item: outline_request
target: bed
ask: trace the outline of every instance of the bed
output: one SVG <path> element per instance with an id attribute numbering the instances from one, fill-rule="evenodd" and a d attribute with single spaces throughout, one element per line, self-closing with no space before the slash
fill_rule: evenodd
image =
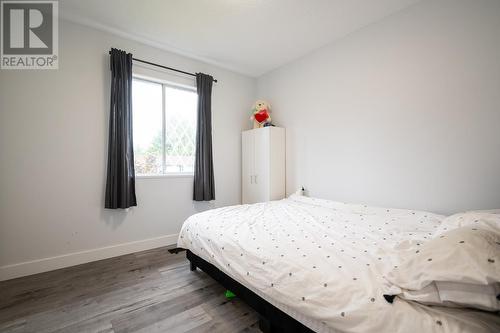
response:
<path id="1" fill-rule="evenodd" d="M 283 313 L 304 326 L 304 331 L 311 330 L 315 332 L 491 332 L 500 331 L 500 322 L 498 316 L 492 313 L 470 309 L 431 307 L 395 298 L 391 304 L 383 297 L 385 280 L 384 274 L 399 264 L 399 248 L 413 249 L 432 238 L 441 223 L 443 216 L 426 212 L 397 209 L 390 209 L 342 203 L 293 195 L 287 199 L 250 205 L 231 206 L 207 211 L 192 216 L 184 222 L 177 245 L 188 250 L 188 260 L 219 280 L 239 286 L 242 293 L 248 294 L 270 305 L 278 311 L 276 315 Z"/>

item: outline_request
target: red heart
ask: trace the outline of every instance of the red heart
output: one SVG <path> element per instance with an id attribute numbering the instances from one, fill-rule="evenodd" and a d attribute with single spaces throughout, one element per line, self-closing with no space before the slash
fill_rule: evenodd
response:
<path id="1" fill-rule="evenodd" d="M 267 110 L 263 110 L 254 114 L 255 119 L 258 123 L 262 123 L 263 122 L 269 118 L 269 114 L 268 114 Z"/>

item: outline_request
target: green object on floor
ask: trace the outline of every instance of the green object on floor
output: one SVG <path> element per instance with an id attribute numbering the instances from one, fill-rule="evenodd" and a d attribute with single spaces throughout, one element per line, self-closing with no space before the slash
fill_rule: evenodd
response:
<path id="1" fill-rule="evenodd" d="M 231 300 L 237 296 L 232 292 L 230 290 L 226 290 L 225 295 L 225 297 L 229 300 Z"/>

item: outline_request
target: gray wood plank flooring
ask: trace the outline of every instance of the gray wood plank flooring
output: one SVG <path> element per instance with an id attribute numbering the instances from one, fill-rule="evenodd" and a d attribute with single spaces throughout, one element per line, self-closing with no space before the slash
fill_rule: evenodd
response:
<path id="1" fill-rule="evenodd" d="M 159 248 L 11 280 L 0 282 L 0 332 L 10 333 L 81 332 L 117 333 L 136 332 L 169 332 L 176 333 L 187 332 L 191 333 L 214 332 L 228 333 L 241 332 L 258 332 L 258 314 L 237 298 L 231 301 L 225 299 L 223 287 L 201 271 L 191 272 L 184 252 L 177 254 L 170 254 L 167 247 Z"/>

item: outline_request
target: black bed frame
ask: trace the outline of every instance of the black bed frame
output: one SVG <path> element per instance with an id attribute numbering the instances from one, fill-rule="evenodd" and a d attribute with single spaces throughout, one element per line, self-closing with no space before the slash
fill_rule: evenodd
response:
<path id="1" fill-rule="evenodd" d="M 315 333 L 312 330 L 263 299 L 253 292 L 227 275 L 216 267 L 188 250 L 186 250 L 186 254 L 187 258 L 190 262 L 190 270 L 194 271 L 199 268 L 218 282 L 225 288 L 232 291 L 235 295 L 259 313 L 259 328 L 265 333 Z"/>

